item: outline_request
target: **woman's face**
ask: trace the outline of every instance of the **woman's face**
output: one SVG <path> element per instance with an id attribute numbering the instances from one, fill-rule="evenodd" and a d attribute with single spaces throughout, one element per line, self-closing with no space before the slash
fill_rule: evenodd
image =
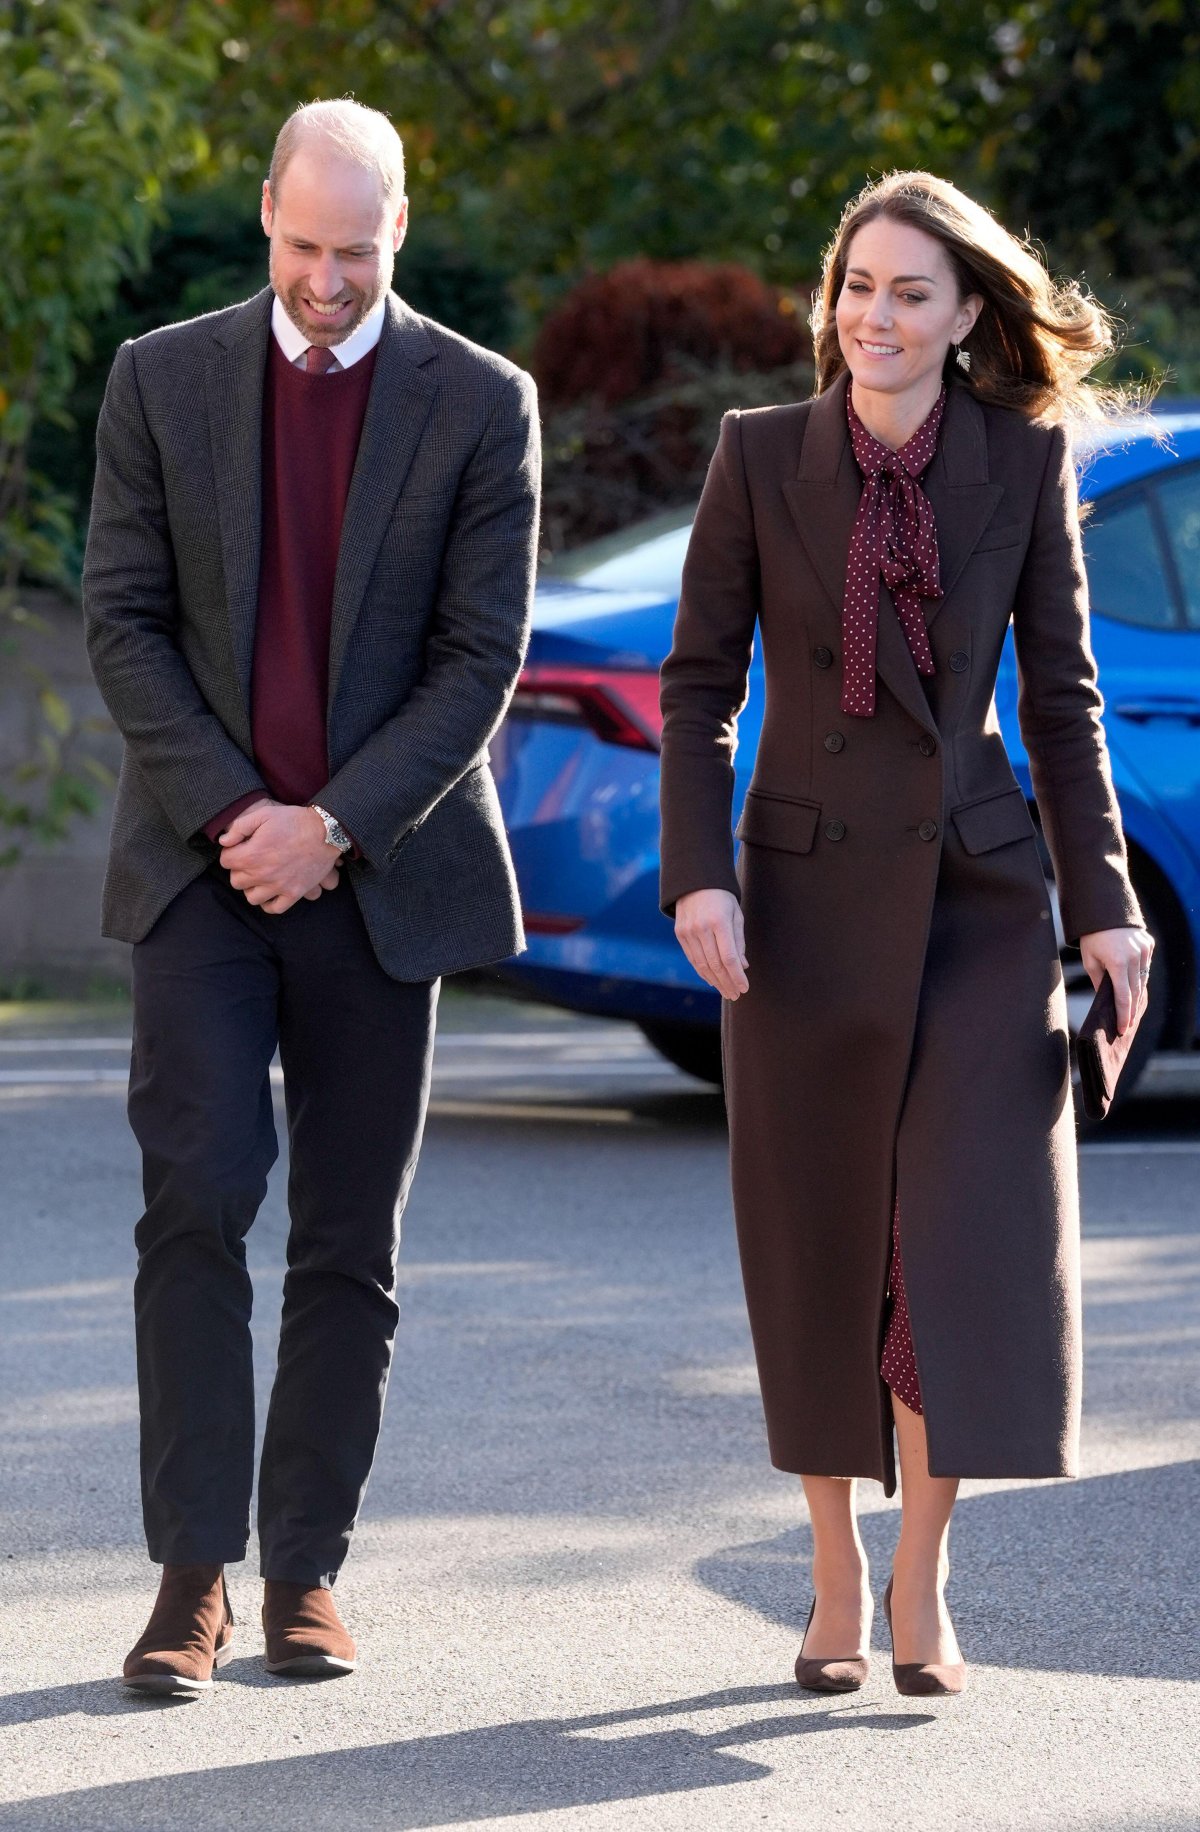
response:
<path id="1" fill-rule="evenodd" d="M 856 230 L 848 248 L 845 279 L 835 307 L 839 345 L 856 386 L 895 395 L 933 385 L 934 378 L 940 378 L 950 343 L 960 342 L 974 324 L 983 303 L 979 295 L 960 298 L 955 274 L 941 242 L 923 231 L 881 215 Z"/>

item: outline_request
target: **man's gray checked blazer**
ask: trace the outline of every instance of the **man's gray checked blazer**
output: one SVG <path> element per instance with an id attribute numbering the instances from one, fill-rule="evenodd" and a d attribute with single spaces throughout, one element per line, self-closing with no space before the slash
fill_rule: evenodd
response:
<path id="1" fill-rule="evenodd" d="M 330 782 L 315 798 L 353 833 L 363 857 L 346 865 L 380 964 L 397 980 L 422 980 L 504 958 L 524 946 L 516 885 L 485 749 L 512 694 L 527 643 L 535 555 L 540 456 L 534 383 L 514 365 L 416 314 L 390 293 L 344 524 L 334 592 L 328 714 Z M 262 785 L 253 760 L 249 701 L 260 553 L 262 401 L 273 295 L 268 288 L 247 302 L 125 343 L 114 361 L 98 428 L 98 467 L 84 573 L 86 636 L 95 677 L 127 746 L 116 799 L 103 913 L 104 934 L 133 942 L 145 936 L 170 901 L 216 857 L 201 829 L 231 803 Z"/>

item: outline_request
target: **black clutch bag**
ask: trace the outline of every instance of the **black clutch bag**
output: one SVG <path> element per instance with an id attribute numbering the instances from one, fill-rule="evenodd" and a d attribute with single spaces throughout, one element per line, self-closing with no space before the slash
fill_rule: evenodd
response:
<path id="1" fill-rule="evenodd" d="M 1123 1036 L 1118 1034 L 1115 995 L 1111 977 L 1106 973 L 1077 1035 L 1076 1054 L 1084 1111 L 1089 1120 L 1098 1121 L 1106 1117 L 1115 1094 L 1118 1081 L 1133 1042 L 1147 1000 L 1144 985 L 1130 1026 Z"/>

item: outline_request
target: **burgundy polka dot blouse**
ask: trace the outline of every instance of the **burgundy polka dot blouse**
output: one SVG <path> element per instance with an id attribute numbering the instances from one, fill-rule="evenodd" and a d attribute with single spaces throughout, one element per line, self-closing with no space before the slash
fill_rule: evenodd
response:
<path id="1" fill-rule="evenodd" d="M 842 620 L 842 711 L 867 718 L 875 714 L 876 648 L 881 578 L 888 586 L 919 674 L 930 677 L 935 671 L 921 600 L 941 598 L 937 533 L 933 510 L 918 481 L 934 457 L 947 396 L 944 385 L 932 412 L 910 440 L 895 452 L 869 434 L 854 408 L 851 388 L 845 393 L 853 451 L 865 482 L 850 542 Z"/>
<path id="2" fill-rule="evenodd" d="M 913 1413 L 921 1414 L 923 1410 L 912 1339 L 902 1266 L 899 1229 L 899 1201 L 897 1197 L 892 1225 L 892 1254 L 888 1290 L 891 1298 L 881 1363 L 881 1376 L 892 1391 Z"/>

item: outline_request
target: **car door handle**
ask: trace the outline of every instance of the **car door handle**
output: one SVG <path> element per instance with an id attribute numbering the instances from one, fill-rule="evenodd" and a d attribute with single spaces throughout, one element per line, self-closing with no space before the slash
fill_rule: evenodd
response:
<path id="1" fill-rule="evenodd" d="M 1192 725 L 1200 725 L 1200 701 L 1193 699 L 1173 699 L 1165 698 L 1115 703 L 1112 709 L 1117 715 L 1132 722 L 1143 724 L 1159 720 L 1176 720 Z"/>

